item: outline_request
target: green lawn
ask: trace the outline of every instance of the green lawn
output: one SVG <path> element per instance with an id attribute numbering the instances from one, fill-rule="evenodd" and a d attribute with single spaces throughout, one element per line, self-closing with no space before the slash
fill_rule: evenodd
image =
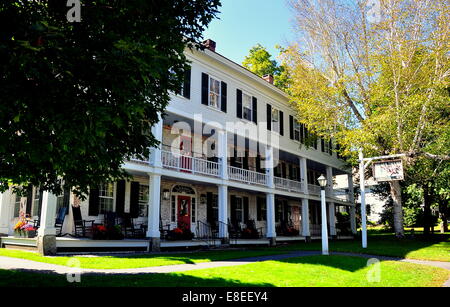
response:
<path id="1" fill-rule="evenodd" d="M 368 235 L 368 249 L 362 249 L 360 240 L 330 241 L 329 244 L 330 251 L 343 252 L 363 253 L 377 255 L 423 260 L 444 261 L 450 261 L 450 236 L 436 235 L 427 241 L 419 236 L 414 239 L 408 239 L 398 240 L 389 234 L 381 234 L 379 235 Z M 287 246 L 280 246 L 276 248 L 279 250 L 321 250 L 321 241 L 316 241 L 311 243 L 300 243 Z"/>
<path id="2" fill-rule="evenodd" d="M 67 265 L 69 260 L 75 258 L 80 261 L 81 268 L 98 269 L 114 269 L 137 268 L 160 266 L 182 264 L 188 264 L 205 262 L 226 260 L 267 255 L 282 254 L 286 253 L 285 251 L 272 249 L 273 250 L 252 250 L 248 251 L 240 250 L 216 251 L 207 252 L 185 253 L 149 254 L 131 254 L 124 256 L 78 257 L 59 256 L 51 257 L 45 257 L 33 252 L 8 249 L 0 249 L 0 256 L 19 258 L 48 263 L 60 265 Z"/>
<path id="3" fill-rule="evenodd" d="M 442 269 L 407 263 L 384 261 L 380 263 L 380 282 L 369 282 L 367 278 L 368 272 L 375 267 L 366 267 L 367 260 L 359 257 L 333 256 L 310 256 L 280 261 L 269 261 L 239 266 L 199 270 L 182 273 L 129 275 L 82 275 L 80 284 L 71 284 L 67 282 L 65 276 L 57 275 L 49 275 L 27 272 L 10 271 L 0 270 L 0 286 L 80 286 L 84 287 L 101 286 L 133 287 L 138 286 L 205 287 L 254 286 L 272 287 L 315 286 L 358 287 L 417 287 L 441 286 L 450 276 L 450 272 Z"/>

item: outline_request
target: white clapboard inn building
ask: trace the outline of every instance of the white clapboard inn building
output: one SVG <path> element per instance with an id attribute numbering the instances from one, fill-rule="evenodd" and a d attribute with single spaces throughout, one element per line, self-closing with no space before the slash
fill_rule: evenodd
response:
<path id="1" fill-rule="evenodd" d="M 83 202 L 67 191 L 64 195 L 57 196 L 30 186 L 26 198 L 13 194 L 11 190 L 0 195 L 0 229 L 2 247 L 25 246 L 37 248 L 47 254 L 58 250 L 106 248 L 139 248 L 154 250 L 171 247 L 210 246 L 244 244 L 274 244 L 287 241 L 317 239 L 321 236 L 320 188 L 316 179 L 323 174 L 327 179 L 326 196 L 329 237 L 337 239 L 355 234 L 355 209 L 351 171 L 337 155 L 332 142 L 314 138 L 296 119 L 296 114 L 285 93 L 273 85 L 273 76 L 261 78 L 215 51 L 215 42 L 207 39 L 204 50 L 185 50 L 191 66 L 186 75 L 184 86 L 180 93 L 174 93 L 170 103 L 159 123 L 152 128 L 152 132 L 161 143 L 161 147 L 152 149 L 149 159 L 125 161 L 123 166 L 134 178 L 130 181 L 119 181 L 92 188 L 88 198 Z M 89 234 L 92 224 L 99 225 L 106 223 L 121 225 L 129 230 L 122 240 L 92 239 Z M 39 223 L 39 229 L 35 238 L 18 237 L 12 228 L 24 214 Z M 61 207 L 66 209 L 61 228 Z M 335 182 L 345 182 L 341 187 Z M 55 216 L 58 222 L 55 228 Z"/>

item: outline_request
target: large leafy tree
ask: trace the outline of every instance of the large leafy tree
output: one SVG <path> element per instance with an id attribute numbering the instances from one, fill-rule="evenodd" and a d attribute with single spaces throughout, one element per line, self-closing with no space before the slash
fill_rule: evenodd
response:
<path id="1" fill-rule="evenodd" d="M 283 65 L 279 65 L 276 60 L 273 59 L 272 56 L 265 47 L 260 44 L 257 44 L 249 50 L 249 54 L 244 58 L 242 65 L 249 70 L 261 77 L 265 75 L 270 75 L 274 76 L 274 85 L 283 90 L 287 90 L 289 86 L 289 79 L 288 72 Z M 275 46 L 280 50 L 280 55 L 285 51 L 279 46 Z"/>
<path id="2" fill-rule="evenodd" d="M 380 0 L 379 19 L 368 15 L 377 8 L 366 8 L 369 2 L 364 0 L 290 0 L 296 16 L 296 30 L 299 40 L 287 50 L 285 62 L 292 78 L 291 99 L 297 107 L 299 120 L 307 125 L 310 130 L 325 138 L 333 138 L 338 142 L 343 153 L 355 159 L 355 148 L 362 148 L 366 156 L 406 153 L 408 157 L 405 161 L 408 170 L 418 156 L 439 160 L 449 160 L 449 141 L 441 137 L 450 129 L 448 113 L 449 107 L 448 85 L 450 73 L 450 65 L 448 60 L 449 44 L 449 3 L 445 0 Z M 403 236 L 402 205 L 400 182 L 394 181 L 389 184 L 393 205 L 395 232 L 399 237 Z"/>
<path id="3" fill-rule="evenodd" d="M 61 191 L 61 179 L 81 195 L 88 191 L 88 186 L 127 176 L 121 167 L 123 160 L 137 155 L 143 158 L 148 156 L 148 147 L 156 145 L 156 139 L 149 133 L 150 127 L 158 120 L 157 113 L 163 112 L 169 101 L 169 92 L 180 88 L 187 61 L 184 55 L 185 47 L 196 47 L 205 28 L 218 12 L 220 0 L 111 0 L 81 1 L 81 22 L 68 23 L 66 1 L 57 0 L 41 1 L 2 0 L 0 7 L 0 190 L 6 189 L 8 185 L 32 184 L 57 193 Z"/>

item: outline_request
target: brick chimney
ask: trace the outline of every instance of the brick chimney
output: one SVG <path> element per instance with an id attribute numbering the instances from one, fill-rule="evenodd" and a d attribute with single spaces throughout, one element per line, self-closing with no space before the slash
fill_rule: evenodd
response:
<path id="1" fill-rule="evenodd" d="M 203 42 L 203 44 L 204 46 L 211 51 L 215 52 L 216 48 L 216 42 L 210 39 L 208 39 Z"/>
<path id="2" fill-rule="evenodd" d="M 274 84 L 274 79 L 273 75 L 269 74 L 266 75 L 265 76 L 264 74 L 263 79 L 271 84 Z"/>

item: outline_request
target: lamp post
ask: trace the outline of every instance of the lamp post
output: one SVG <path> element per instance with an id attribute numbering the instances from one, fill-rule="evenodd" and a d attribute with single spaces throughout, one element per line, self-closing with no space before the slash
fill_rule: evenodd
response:
<path id="1" fill-rule="evenodd" d="M 326 201 L 325 188 L 327 184 L 327 180 L 324 175 L 322 175 L 317 179 L 321 189 L 321 212 L 322 234 L 322 255 L 327 255 L 329 254 L 328 247 L 328 237 L 327 222 Z"/>

